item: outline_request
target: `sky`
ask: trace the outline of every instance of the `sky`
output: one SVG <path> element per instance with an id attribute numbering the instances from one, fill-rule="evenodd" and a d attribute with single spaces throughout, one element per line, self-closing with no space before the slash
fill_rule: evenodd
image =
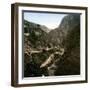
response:
<path id="1" fill-rule="evenodd" d="M 58 27 L 59 24 L 60 26 L 61 20 L 64 19 L 62 18 L 68 14 L 57 14 L 49 13 L 45 13 L 31 12 L 24 12 L 24 19 L 29 21 L 32 22 L 43 25 L 47 26 L 49 29 L 54 29 Z"/>

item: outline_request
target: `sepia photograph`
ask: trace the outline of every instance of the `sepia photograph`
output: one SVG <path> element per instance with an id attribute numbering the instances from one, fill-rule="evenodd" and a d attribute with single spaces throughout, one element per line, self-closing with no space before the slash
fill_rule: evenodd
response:
<path id="1" fill-rule="evenodd" d="M 82 7 L 55 5 L 34 4 L 18 3 L 14 3 L 16 4 L 12 4 L 11 9 L 11 44 L 11 85 L 15 87 L 28 86 L 53 85 L 62 84 L 83 83 L 87 83 L 87 7 Z"/>
<path id="2" fill-rule="evenodd" d="M 31 77 L 48 76 L 53 76 L 70 75 L 79 75 L 80 73 L 80 14 L 75 13 L 69 14 L 71 13 L 62 14 L 64 13 L 44 13 L 36 12 L 24 11 L 24 15 L 23 19 L 24 25 L 23 24 L 24 32 L 24 77 Z"/>

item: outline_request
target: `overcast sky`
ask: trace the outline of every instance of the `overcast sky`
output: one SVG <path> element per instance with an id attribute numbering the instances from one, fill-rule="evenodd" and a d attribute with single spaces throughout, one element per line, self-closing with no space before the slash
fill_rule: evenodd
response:
<path id="1" fill-rule="evenodd" d="M 32 22 L 43 25 L 47 26 L 49 29 L 53 29 L 57 27 L 58 27 L 58 26 L 61 22 L 62 19 L 64 19 L 62 18 L 68 14 L 56 14 L 48 13 L 44 13 L 30 12 L 24 12 L 24 19 L 29 21 Z"/>

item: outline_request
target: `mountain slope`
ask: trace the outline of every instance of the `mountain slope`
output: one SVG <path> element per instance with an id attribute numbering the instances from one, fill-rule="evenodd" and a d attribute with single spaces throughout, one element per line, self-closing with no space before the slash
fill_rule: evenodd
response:
<path id="1" fill-rule="evenodd" d="M 62 31 L 63 37 L 62 44 L 65 50 L 65 52 L 61 60 L 60 62 L 59 60 L 57 67 L 58 65 L 58 68 L 55 73 L 57 75 L 71 75 L 80 74 L 80 15 L 78 14 L 73 14 L 66 16 L 62 21 L 58 29 L 61 33 Z"/>
<path id="2" fill-rule="evenodd" d="M 63 43 L 65 38 L 66 38 L 68 33 L 72 30 L 78 25 L 80 24 L 80 14 L 70 14 L 66 16 L 62 19 L 62 21 L 58 27 L 54 29 L 49 32 L 49 38 L 51 38 L 51 41 L 54 43 L 58 44 L 62 44 Z"/>

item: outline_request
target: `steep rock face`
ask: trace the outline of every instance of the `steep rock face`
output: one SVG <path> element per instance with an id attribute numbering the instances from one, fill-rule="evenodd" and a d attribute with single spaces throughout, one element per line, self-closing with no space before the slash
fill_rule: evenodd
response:
<path id="1" fill-rule="evenodd" d="M 49 34 L 49 38 L 51 38 L 51 41 L 54 43 L 59 44 L 63 44 L 64 40 L 66 39 L 68 35 L 66 35 L 78 25 L 80 24 L 80 14 L 70 14 L 66 16 L 65 16 L 60 24 L 57 28 L 50 31 Z"/>
<path id="2" fill-rule="evenodd" d="M 80 74 L 80 15 L 78 14 L 71 14 L 73 15 L 69 15 L 64 18 L 61 23 L 59 27 L 60 29 L 58 30 L 62 31 L 63 35 L 63 39 L 62 44 L 64 46 L 65 50 L 65 52 L 63 56 L 61 61 L 59 62 L 57 66 L 58 66 L 58 68 L 55 74 L 58 75 L 64 75 L 62 74 L 67 75 L 71 75 Z"/>
<path id="3" fill-rule="evenodd" d="M 76 26 L 80 23 L 80 14 L 70 14 L 66 16 L 65 16 L 60 25 L 59 26 L 60 29 L 66 31 L 70 30 Z"/>
<path id="4" fill-rule="evenodd" d="M 57 75 L 73 75 L 80 74 L 80 27 L 78 24 L 74 29 L 70 31 L 70 32 L 67 36 L 66 40 L 64 42 L 64 47 L 66 48 L 65 51 L 64 55 L 62 57 L 61 61 L 59 61 L 57 65 L 58 67 L 58 68 L 55 73 Z"/>

